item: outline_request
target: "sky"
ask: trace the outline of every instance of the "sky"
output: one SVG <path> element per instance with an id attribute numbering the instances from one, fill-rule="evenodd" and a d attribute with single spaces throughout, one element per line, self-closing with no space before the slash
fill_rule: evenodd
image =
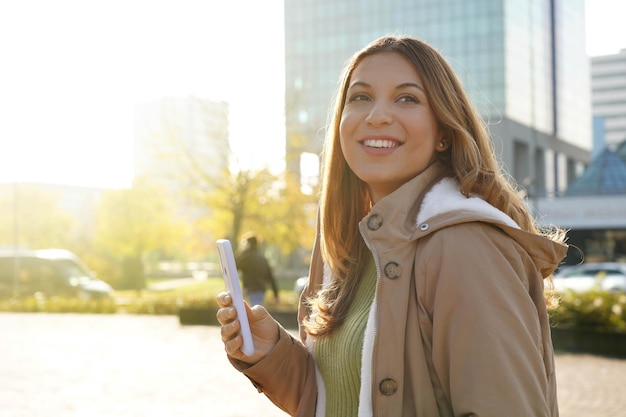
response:
<path id="1" fill-rule="evenodd" d="M 283 2 L 250 0 L 226 1 L 204 0 L 19 0 L 0 3 L 0 178 L 0 182 L 28 181 L 85 186 L 121 188 L 130 186 L 133 177 L 134 105 L 167 97 L 194 96 L 211 100 L 224 100 L 230 103 L 230 146 L 244 166 L 281 166 L 284 155 L 284 65 Z M 621 0 L 587 0 L 587 53 L 591 56 L 615 53 L 626 47 L 625 2 Z"/>

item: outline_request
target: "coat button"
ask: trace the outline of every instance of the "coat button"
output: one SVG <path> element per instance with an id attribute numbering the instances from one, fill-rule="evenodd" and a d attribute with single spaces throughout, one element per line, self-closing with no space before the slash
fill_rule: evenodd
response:
<path id="1" fill-rule="evenodd" d="M 385 378 L 380 382 L 379 387 L 380 392 L 384 395 L 388 396 L 392 395 L 397 392 L 398 386 L 397 382 L 394 379 L 390 378 Z"/>
<path id="2" fill-rule="evenodd" d="M 387 278 L 392 279 L 396 279 L 401 276 L 402 269 L 397 262 L 388 262 L 384 267 L 384 273 Z"/>
<path id="3" fill-rule="evenodd" d="M 420 230 L 423 231 L 427 231 L 429 229 L 429 225 L 426 223 L 424 223 L 420 225 Z"/>
<path id="4" fill-rule="evenodd" d="M 373 231 L 374 231 L 378 229 L 382 226 L 383 222 L 383 217 L 377 214 L 373 214 L 368 218 L 367 223 L 367 228 Z"/>

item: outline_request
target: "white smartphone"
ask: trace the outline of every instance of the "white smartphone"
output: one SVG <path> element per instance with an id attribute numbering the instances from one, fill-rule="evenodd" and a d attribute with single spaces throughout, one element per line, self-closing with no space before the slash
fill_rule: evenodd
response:
<path id="1" fill-rule="evenodd" d="M 219 239 L 216 242 L 226 288 L 232 299 L 235 308 L 237 312 L 238 319 L 241 325 L 241 333 L 243 340 L 241 351 L 250 357 L 254 352 L 253 340 L 245 307 L 232 247 L 230 241 L 226 239 Z"/>

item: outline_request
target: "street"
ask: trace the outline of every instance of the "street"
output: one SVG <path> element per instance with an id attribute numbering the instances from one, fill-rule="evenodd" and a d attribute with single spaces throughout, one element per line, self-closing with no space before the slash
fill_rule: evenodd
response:
<path id="1" fill-rule="evenodd" d="M 232 368 L 226 359 L 220 339 L 218 326 L 181 326 L 175 316 L 42 314 L 19 314 L 1 313 L 0 320 L 2 339 L 0 346 L 0 413 L 3 417 L 208 417 L 279 417 L 287 415 L 275 407 L 249 383 L 247 379 Z M 587 355 L 560 354 L 556 357 L 561 417 L 626 416 L 626 361 Z"/>

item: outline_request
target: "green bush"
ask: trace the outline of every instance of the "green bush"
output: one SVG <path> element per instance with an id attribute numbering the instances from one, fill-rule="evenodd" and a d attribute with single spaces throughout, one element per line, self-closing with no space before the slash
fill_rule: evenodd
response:
<path id="1" fill-rule="evenodd" d="M 564 329 L 573 329 L 618 332 L 626 332 L 626 294 L 622 293 L 604 292 L 587 292 L 583 293 L 565 292 L 560 295 L 560 304 L 555 310 L 551 312 L 552 326 Z"/>
<path id="2" fill-rule="evenodd" d="M 16 298 L 0 299 L 0 312 L 36 312 L 59 313 L 86 313 L 109 314 L 119 313 L 136 314 L 169 315 L 177 315 L 180 308 L 218 308 L 214 295 L 222 289 L 213 282 L 206 281 L 192 284 L 165 291 L 134 290 L 130 291 L 118 291 L 113 298 L 101 300 L 90 300 L 68 297 L 48 297 L 40 293 L 33 296 Z"/>
<path id="3" fill-rule="evenodd" d="M 113 300 L 87 300 L 72 298 L 34 296 L 25 298 L 0 300 L 0 312 L 33 312 L 105 314 L 120 313 L 134 314 L 177 315 L 180 309 L 217 309 L 215 294 L 224 289 L 209 280 L 209 282 L 197 283 L 166 291 L 137 291 L 119 292 Z M 559 295 L 560 303 L 550 314 L 552 326 L 561 329 L 576 329 L 626 333 L 626 293 L 592 292 L 582 293 L 566 292 Z M 281 291 L 281 304 L 277 306 L 268 306 L 274 311 L 295 312 L 297 308 L 297 297 L 290 291 Z"/>
<path id="4" fill-rule="evenodd" d="M 56 297 L 31 296 L 31 297 L 4 299 L 0 300 L 0 312 L 38 312 L 61 313 L 79 313 L 102 314 L 108 314 L 117 312 L 117 306 L 114 301 L 110 299 L 100 300 L 87 300 L 78 298 Z"/>
<path id="5" fill-rule="evenodd" d="M 29 297 L 4 299 L 0 300 L 0 312 L 27 312 L 68 313 L 110 314 L 119 313 L 165 315 L 177 315 L 180 308 L 217 308 L 217 304 L 214 298 L 185 296 L 154 296 L 147 295 L 127 298 L 122 301 L 113 299 L 107 300 L 85 300 L 76 298 L 52 297 L 48 298 L 42 297 Z"/>
<path id="6" fill-rule="evenodd" d="M 180 308 L 196 308 L 200 309 L 217 308 L 217 303 L 214 298 L 191 296 L 145 296 L 135 298 L 126 304 L 119 306 L 120 312 L 135 314 L 177 315 Z"/>

